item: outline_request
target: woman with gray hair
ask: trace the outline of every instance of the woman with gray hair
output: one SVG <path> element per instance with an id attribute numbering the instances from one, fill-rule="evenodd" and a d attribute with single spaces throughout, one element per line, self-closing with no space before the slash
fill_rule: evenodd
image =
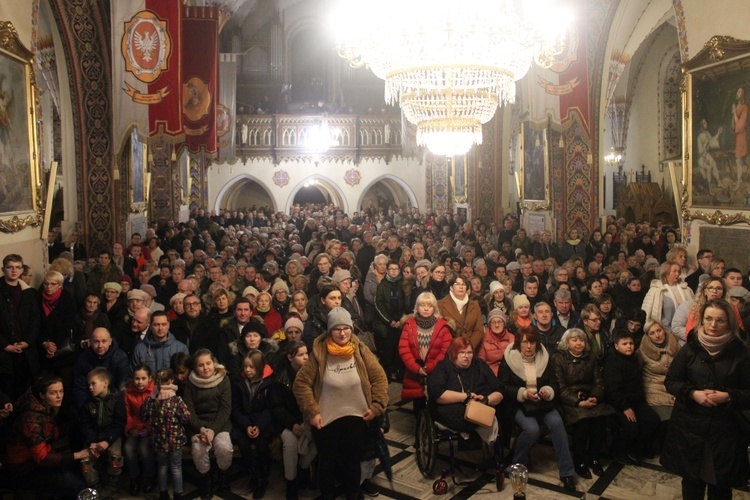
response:
<path id="1" fill-rule="evenodd" d="M 614 413 L 613 409 L 604 402 L 604 384 L 599 366 L 588 345 L 586 333 L 577 327 L 566 330 L 558 345 L 558 351 L 552 360 L 552 366 L 560 388 L 560 400 L 566 425 L 572 427 L 572 450 L 576 473 L 582 478 L 591 479 L 591 470 L 598 476 L 604 475 L 604 471 L 599 461 L 602 443 L 606 440 L 606 416 Z"/>

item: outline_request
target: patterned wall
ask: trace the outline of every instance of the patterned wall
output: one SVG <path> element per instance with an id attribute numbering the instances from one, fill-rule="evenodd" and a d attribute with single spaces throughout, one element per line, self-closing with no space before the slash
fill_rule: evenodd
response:
<path id="1" fill-rule="evenodd" d="M 84 233 L 88 236 L 87 246 L 93 253 L 102 248 L 110 247 L 115 238 L 114 183 L 111 170 L 113 157 L 112 144 L 112 110 L 110 106 L 111 87 L 109 34 L 110 30 L 109 3 L 92 0 L 50 0 L 50 6 L 62 39 L 68 73 L 72 101 L 78 189 L 78 211 L 81 215 Z"/>
<path id="2" fill-rule="evenodd" d="M 428 153 L 425 160 L 428 166 L 428 172 L 430 172 L 430 185 L 428 191 L 428 206 L 434 210 L 442 210 L 444 211 L 452 209 L 450 182 L 448 168 L 448 162 L 444 156 L 434 156 Z"/>
<path id="3" fill-rule="evenodd" d="M 470 181 L 475 180 L 475 186 L 470 185 L 471 192 L 477 194 L 469 199 L 477 200 L 472 204 L 472 211 L 475 219 L 479 218 L 485 222 L 500 221 L 500 206 L 501 202 L 500 195 L 502 189 L 507 188 L 506 184 L 502 182 L 503 178 L 500 158 L 502 158 L 500 145 L 502 138 L 502 118 L 505 107 L 497 110 L 494 118 L 483 126 L 483 144 L 478 148 L 479 154 L 477 169 L 477 175 L 469 176 Z"/>

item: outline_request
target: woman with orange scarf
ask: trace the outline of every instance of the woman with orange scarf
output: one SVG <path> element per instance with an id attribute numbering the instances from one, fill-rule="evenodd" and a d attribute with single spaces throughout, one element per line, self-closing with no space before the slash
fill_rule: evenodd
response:
<path id="1" fill-rule="evenodd" d="M 340 307 L 335 307 L 328 314 L 327 333 L 316 338 L 309 361 L 299 370 L 293 386 L 293 391 L 304 416 L 311 426 L 320 461 L 318 474 L 322 498 L 334 498 L 336 475 L 344 486 L 346 498 L 357 498 L 360 484 L 360 465 L 368 422 L 383 414 L 388 406 L 388 382 L 384 371 L 371 351 L 352 334 L 353 323 L 349 312 Z"/>

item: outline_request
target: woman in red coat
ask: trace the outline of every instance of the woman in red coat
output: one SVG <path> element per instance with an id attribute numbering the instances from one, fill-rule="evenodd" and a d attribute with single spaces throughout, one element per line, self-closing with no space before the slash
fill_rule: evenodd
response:
<path id="1" fill-rule="evenodd" d="M 497 376 L 499 367 L 506 349 L 514 343 L 515 336 L 506 329 L 507 318 L 503 312 L 498 308 L 491 310 L 487 317 L 488 328 L 480 344 L 477 355 L 478 358 L 484 360 L 492 370 Z"/>
<path id="2" fill-rule="evenodd" d="M 417 428 L 419 424 L 419 416 L 426 406 L 424 387 L 427 377 L 439 362 L 445 358 L 449 346 L 452 340 L 452 335 L 446 321 L 440 317 L 436 298 L 431 292 L 424 292 L 417 297 L 414 315 L 409 317 L 404 325 L 399 344 L 399 354 L 405 367 L 401 400 L 413 400 L 413 405 Z M 415 446 L 419 445 L 418 441 Z"/>

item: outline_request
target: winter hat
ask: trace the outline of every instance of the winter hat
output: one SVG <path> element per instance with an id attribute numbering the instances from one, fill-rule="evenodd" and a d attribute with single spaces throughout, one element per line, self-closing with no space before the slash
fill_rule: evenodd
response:
<path id="1" fill-rule="evenodd" d="M 327 325 L 329 333 L 335 326 L 341 325 L 345 325 L 350 327 L 354 327 L 350 313 L 345 309 L 341 307 L 336 307 L 329 312 L 328 317 L 328 323 Z"/>
<path id="2" fill-rule="evenodd" d="M 523 294 L 518 294 L 520 295 L 516 295 L 513 299 L 513 309 L 517 309 L 522 306 L 530 306 L 530 302 L 527 297 L 527 296 Z"/>
<path id="3" fill-rule="evenodd" d="M 285 290 L 288 295 L 289 293 L 289 288 L 288 286 L 285 282 L 281 280 L 277 280 L 272 287 L 271 291 L 273 295 L 280 289 Z"/>
<path id="4" fill-rule="evenodd" d="M 645 263 L 644 264 L 644 269 L 648 270 L 651 266 L 659 267 L 659 263 L 658 260 L 652 257 L 653 258 L 646 259 Z"/>
<path id="5" fill-rule="evenodd" d="M 730 288 L 728 293 L 729 297 L 733 297 L 742 299 L 746 303 L 750 302 L 750 291 L 741 286 L 735 286 Z"/>
<path id="6" fill-rule="evenodd" d="M 350 271 L 343 269 L 339 269 L 333 274 L 332 279 L 334 283 L 338 285 L 340 283 L 348 279 L 351 280 L 352 278 Z"/>
<path id="7" fill-rule="evenodd" d="M 146 292 L 151 298 L 155 298 L 157 294 L 154 286 L 149 284 L 142 284 L 139 289 L 142 291 Z"/>
<path id="8" fill-rule="evenodd" d="M 497 308 L 491 310 L 488 315 L 487 318 L 487 324 L 489 325 L 493 319 L 498 318 L 502 319 L 504 323 L 508 324 L 507 323 L 507 317 L 503 312 L 503 311 Z"/>
<path id="9" fill-rule="evenodd" d="M 130 285 L 132 286 L 132 278 L 128 275 L 123 275 L 118 279 L 118 283 L 126 282 Z"/>
<path id="10" fill-rule="evenodd" d="M 122 293 L 122 288 L 120 284 L 118 283 L 112 282 L 108 282 L 104 284 L 103 289 L 105 291 L 109 289 L 115 290 L 119 293 Z"/>
<path id="11" fill-rule="evenodd" d="M 147 292 L 143 291 L 139 289 L 135 289 L 128 292 L 127 297 L 127 301 L 134 300 L 140 300 L 145 302 L 150 299 L 150 297 Z"/>
<path id="12" fill-rule="evenodd" d="M 506 271 L 510 272 L 513 271 L 520 271 L 521 267 L 519 263 L 514 261 L 509 263 L 506 266 Z"/>
<path id="13" fill-rule="evenodd" d="M 259 292 L 255 287 L 251 286 L 247 286 L 242 292 L 242 296 L 245 297 L 249 294 L 251 294 L 257 297 L 259 293 Z"/>
<path id="14" fill-rule="evenodd" d="M 498 281 L 492 281 L 489 286 L 489 291 L 490 295 L 494 295 L 494 292 L 498 290 L 499 289 L 503 288 L 502 284 Z"/>
<path id="15" fill-rule="evenodd" d="M 285 322 L 284 329 L 285 332 L 289 330 L 291 328 L 297 328 L 301 333 L 304 329 L 304 325 L 303 322 L 299 319 L 295 317 L 293 317 L 289 319 Z"/>

